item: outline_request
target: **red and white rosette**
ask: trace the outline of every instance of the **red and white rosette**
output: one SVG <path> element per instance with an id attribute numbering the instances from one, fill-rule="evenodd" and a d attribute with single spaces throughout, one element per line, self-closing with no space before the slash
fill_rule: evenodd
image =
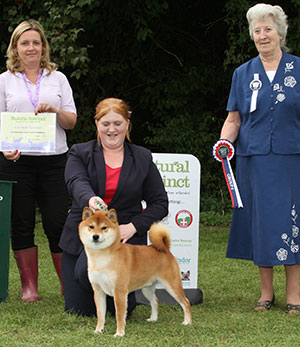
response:
<path id="1" fill-rule="evenodd" d="M 224 175 L 230 195 L 232 203 L 232 208 L 239 208 L 243 207 L 243 205 L 238 188 L 232 169 L 229 161 L 233 158 L 235 151 L 233 144 L 229 141 L 225 139 L 219 139 L 214 145 L 212 150 L 214 159 L 222 163 L 223 171 Z"/>
<path id="2" fill-rule="evenodd" d="M 221 139 L 216 142 L 213 147 L 213 155 L 216 160 L 220 162 L 227 157 L 230 161 L 232 159 L 235 153 L 235 150 L 233 145 L 230 141 L 223 139 Z"/>

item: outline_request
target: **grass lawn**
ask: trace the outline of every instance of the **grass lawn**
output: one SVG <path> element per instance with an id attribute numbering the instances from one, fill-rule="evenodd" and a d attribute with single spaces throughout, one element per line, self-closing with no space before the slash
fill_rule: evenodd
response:
<path id="1" fill-rule="evenodd" d="M 138 306 L 127 323 L 125 337 L 114 339 L 116 325 L 115 320 L 108 314 L 104 334 L 95 335 L 96 318 L 79 317 L 64 313 L 64 301 L 59 290 L 59 283 L 51 259 L 46 239 L 38 223 L 36 233 L 36 243 L 39 247 L 39 291 L 42 301 L 35 303 L 21 303 L 20 298 L 20 279 L 11 251 L 9 283 L 9 295 L 5 303 L 0 303 L 0 346 L 138 346 L 142 347 L 147 346 L 246 346 L 300 346 L 300 316 L 288 316 L 285 312 L 285 280 L 283 267 L 275 267 L 275 284 L 276 306 L 267 312 L 254 312 L 253 307 L 259 296 L 259 284 L 257 268 L 250 262 L 226 259 L 225 254 L 229 229 L 201 227 L 199 249 L 199 287 L 204 293 L 204 303 L 192 306 L 193 324 L 189 326 L 182 326 L 183 312 L 179 306 L 161 305 L 157 323 L 149 323 L 145 321 L 150 315 L 150 306 Z"/>

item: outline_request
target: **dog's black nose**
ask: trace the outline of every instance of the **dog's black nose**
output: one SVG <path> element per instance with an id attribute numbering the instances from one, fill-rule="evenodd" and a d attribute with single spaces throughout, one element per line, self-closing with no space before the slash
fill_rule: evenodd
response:
<path id="1" fill-rule="evenodd" d="M 99 239 L 99 235 L 98 234 L 94 234 L 93 237 L 93 241 L 98 241 Z"/>

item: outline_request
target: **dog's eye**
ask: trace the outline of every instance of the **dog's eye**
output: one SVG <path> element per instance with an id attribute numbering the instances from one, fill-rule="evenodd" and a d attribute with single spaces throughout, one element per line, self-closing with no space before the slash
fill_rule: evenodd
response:
<path id="1" fill-rule="evenodd" d="M 105 230 L 108 228 L 106 226 L 101 226 L 103 227 L 100 229 Z"/>
<path id="2" fill-rule="evenodd" d="M 90 229 L 94 229 L 94 225 L 90 225 L 89 228 Z"/>

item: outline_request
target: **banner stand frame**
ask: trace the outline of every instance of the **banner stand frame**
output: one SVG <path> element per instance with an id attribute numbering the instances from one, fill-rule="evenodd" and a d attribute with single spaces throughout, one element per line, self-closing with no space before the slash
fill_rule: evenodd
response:
<path id="1" fill-rule="evenodd" d="M 189 300 L 191 305 L 195 305 L 200 304 L 203 302 L 203 292 L 198 288 L 194 288 L 188 289 L 188 288 L 183 290 L 186 296 Z M 156 295 L 158 299 L 160 304 L 178 305 L 177 301 L 164 289 L 156 289 Z M 138 305 L 150 305 L 149 301 L 145 298 L 140 289 L 135 292 L 136 296 L 136 300 Z"/>

